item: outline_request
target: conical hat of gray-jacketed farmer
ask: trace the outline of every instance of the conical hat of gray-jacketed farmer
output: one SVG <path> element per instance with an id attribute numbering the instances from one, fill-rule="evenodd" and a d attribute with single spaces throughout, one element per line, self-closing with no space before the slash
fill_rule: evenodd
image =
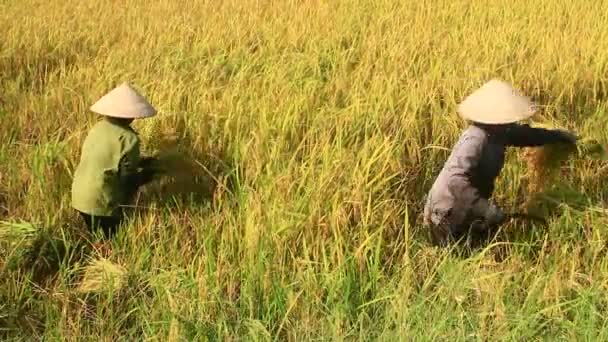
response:
<path id="1" fill-rule="evenodd" d="M 105 116 L 130 119 L 139 119 L 151 117 L 157 114 L 154 107 L 141 95 L 127 83 L 123 83 L 102 97 L 94 104 L 90 108 L 91 111 Z"/>
<path id="2" fill-rule="evenodd" d="M 458 112 L 460 116 L 467 120 L 483 124 L 507 124 L 516 122 L 530 118 L 536 111 L 535 104 L 527 97 L 522 95 L 509 84 L 503 81 L 493 79 L 482 86 L 467 97 L 462 103 L 458 105 Z"/>

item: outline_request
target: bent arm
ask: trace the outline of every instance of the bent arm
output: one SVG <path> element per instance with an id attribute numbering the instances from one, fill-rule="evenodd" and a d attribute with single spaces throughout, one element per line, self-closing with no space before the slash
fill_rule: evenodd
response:
<path id="1" fill-rule="evenodd" d="M 536 147 L 548 144 L 561 143 L 575 143 L 575 138 L 567 132 L 559 130 L 552 130 L 541 128 L 534 128 L 527 125 L 514 125 L 508 128 L 505 134 L 506 138 L 505 146 L 522 147 Z"/>
<path id="2" fill-rule="evenodd" d="M 140 153 L 139 144 L 137 143 L 124 152 L 119 163 L 119 175 L 122 188 L 125 194 L 125 197 L 130 199 L 137 191 L 142 186 L 152 181 L 154 174 L 153 170 L 148 165 L 150 162 L 149 158 L 141 158 Z"/>

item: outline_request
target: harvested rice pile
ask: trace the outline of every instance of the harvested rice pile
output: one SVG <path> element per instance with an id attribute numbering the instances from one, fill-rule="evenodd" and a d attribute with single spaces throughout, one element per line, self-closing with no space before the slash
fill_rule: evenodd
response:
<path id="1" fill-rule="evenodd" d="M 110 287 L 116 290 L 120 290 L 126 283 L 127 270 L 121 265 L 113 263 L 106 259 L 101 258 L 92 261 L 90 265 L 86 266 L 84 270 L 84 275 L 76 291 L 83 293 L 96 293 L 104 291 Z"/>

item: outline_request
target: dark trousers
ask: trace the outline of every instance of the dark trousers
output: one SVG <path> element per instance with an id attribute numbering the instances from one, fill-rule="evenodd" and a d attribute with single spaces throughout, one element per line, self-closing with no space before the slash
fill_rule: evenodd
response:
<path id="1" fill-rule="evenodd" d="M 79 212 L 81 216 L 85 222 L 89 230 L 92 232 L 102 229 L 105 238 L 109 238 L 113 237 L 116 233 L 119 226 L 122 220 L 122 216 L 96 216 L 83 213 Z"/>
<path id="2" fill-rule="evenodd" d="M 467 246 L 472 247 L 478 246 L 491 240 L 499 227 L 495 225 L 490 225 L 487 223 L 479 220 L 466 224 L 456 225 L 445 223 L 436 225 L 434 224 L 430 225 L 430 229 L 431 243 L 436 246 L 444 247 L 457 242 L 463 243 Z"/>

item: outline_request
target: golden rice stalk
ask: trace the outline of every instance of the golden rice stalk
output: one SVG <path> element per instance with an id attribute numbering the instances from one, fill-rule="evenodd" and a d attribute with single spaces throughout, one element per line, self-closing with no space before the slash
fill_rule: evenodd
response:
<path id="1" fill-rule="evenodd" d="M 6 184 L 3 181 L 3 174 L 0 170 L 0 218 L 5 217 L 3 216 L 8 216 L 9 210 L 7 207 L 8 199 L 8 191 L 4 190 L 2 184 Z"/>
<path id="2" fill-rule="evenodd" d="M 83 293 L 98 293 L 110 288 L 117 290 L 121 289 L 126 284 L 127 271 L 123 266 L 111 262 L 104 258 L 100 258 L 91 262 L 91 264 L 85 267 L 83 277 L 77 289 L 78 292 Z"/>
<path id="3" fill-rule="evenodd" d="M 140 134 L 146 137 L 145 146 L 154 154 L 158 154 L 163 151 L 175 149 L 179 145 L 180 139 L 185 133 L 187 130 L 187 126 L 183 117 L 173 116 L 167 116 L 165 117 L 160 117 L 156 120 L 149 123 L 140 130 Z"/>
<path id="4" fill-rule="evenodd" d="M 178 178 L 195 174 L 195 173 L 198 168 L 193 159 L 187 154 L 177 149 L 162 150 L 157 156 L 158 160 L 158 168 L 167 176 L 171 178 Z"/>

